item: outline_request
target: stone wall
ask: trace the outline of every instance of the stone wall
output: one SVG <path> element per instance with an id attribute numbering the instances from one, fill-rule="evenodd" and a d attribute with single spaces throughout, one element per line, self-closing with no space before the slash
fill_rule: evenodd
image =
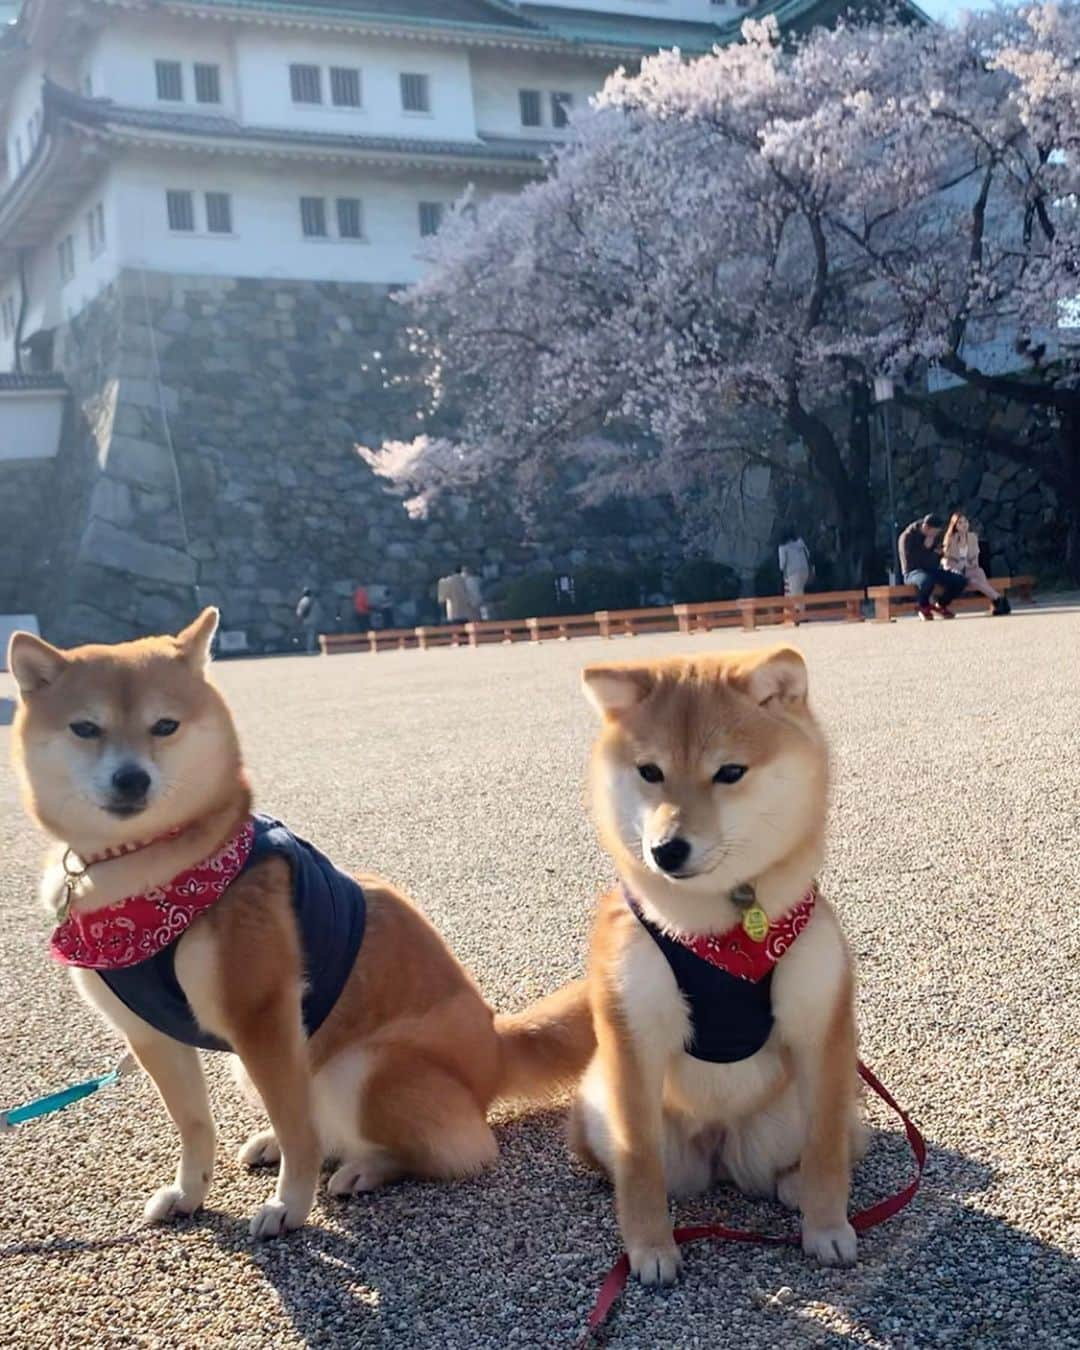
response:
<path id="1" fill-rule="evenodd" d="M 490 577 L 680 553 L 679 525 L 670 503 L 661 500 L 599 512 L 570 510 L 562 492 L 527 525 L 497 490 L 448 501 L 427 521 L 410 520 L 401 502 L 358 456 L 354 447 L 420 431 L 402 331 L 403 314 L 387 286 L 125 274 L 60 334 L 59 356 L 85 420 L 85 462 L 91 479 L 66 589 L 45 616 L 49 630 L 59 641 L 112 638 L 178 626 L 199 604 L 219 604 L 226 627 L 245 629 L 254 647 L 286 646 L 295 632 L 293 610 L 302 587 L 315 587 L 329 627 L 359 581 L 388 587 L 398 622 L 433 618 L 436 579 L 463 560 Z"/>

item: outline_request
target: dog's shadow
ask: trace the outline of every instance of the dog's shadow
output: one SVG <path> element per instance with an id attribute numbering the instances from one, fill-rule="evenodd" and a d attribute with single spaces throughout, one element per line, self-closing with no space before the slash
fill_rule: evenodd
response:
<path id="1" fill-rule="evenodd" d="M 523 1117 L 498 1128 L 501 1161 L 482 1177 L 451 1185 L 408 1183 L 344 1202 L 323 1198 L 309 1228 L 258 1250 L 258 1262 L 298 1334 L 308 1346 L 418 1342 L 470 1349 L 478 1344 L 570 1345 L 578 1341 L 603 1277 L 620 1250 L 609 1186 L 567 1160 L 561 1112 Z M 838 1345 L 944 1343 L 994 1347 L 1069 1343 L 1080 1287 L 1080 1271 L 1068 1255 L 978 1208 L 980 1195 L 992 1186 L 995 1175 L 985 1163 L 931 1145 L 925 1183 L 911 1207 L 862 1237 L 859 1265 L 849 1270 L 823 1270 L 795 1248 L 704 1242 L 686 1249 L 686 1277 L 676 1289 L 660 1293 L 630 1285 L 602 1335 L 612 1346 L 682 1345 L 695 1325 L 700 1342 Z M 751 1202 L 726 1187 L 677 1208 L 678 1223 L 712 1221 L 759 1231 L 790 1231 L 791 1219 L 775 1203 Z M 853 1208 L 861 1208 L 900 1188 L 911 1176 L 912 1160 L 901 1132 L 877 1133 L 856 1178 Z M 213 1223 L 215 1240 L 250 1258 L 251 1247 L 236 1225 Z"/>

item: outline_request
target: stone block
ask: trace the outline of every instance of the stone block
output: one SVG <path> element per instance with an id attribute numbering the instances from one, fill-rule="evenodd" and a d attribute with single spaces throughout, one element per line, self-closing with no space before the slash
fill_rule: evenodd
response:
<path id="1" fill-rule="evenodd" d="M 122 527 L 130 525 L 134 517 L 134 512 L 131 491 L 127 484 L 104 473 L 97 480 L 91 493 L 89 511 L 91 516 Z"/>
<path id="2" fill-rule="evenodd" d="M 105 521 L 92 519 L 83 534 L 78 551 L 78 560 L 151 580 L 183 586 L 193 584 L 196 578 L 196 566 L 192 559 L 178 550 L 142 539 Z"/>
<path id="3" fill-rule="evenodd" d="M 175 474 L 171 455 L 165 446 L 134 436 L 114 434 L 108 444 L 101 466 L 109 476 L 132 483 L 152 487 L 173 487 L 175 483 Z"/>
<path id="4" fill-rule="evenodd" d="M 987 502 L 997 501 L 1002 484 L 1000 477 L 990 472 L 984 472 L 982 476 L 979 485 L 977 494 L 980 500 Z"/>
<path id="5" fill-rule="evenodd" d="M 943 482 L 951 482 L 957 479 L 960 474 L 963 463 L 963 455 L 961 451 L 952 447 L 946 447 L 939 452 L 936 467 L 938 475 Z"/>

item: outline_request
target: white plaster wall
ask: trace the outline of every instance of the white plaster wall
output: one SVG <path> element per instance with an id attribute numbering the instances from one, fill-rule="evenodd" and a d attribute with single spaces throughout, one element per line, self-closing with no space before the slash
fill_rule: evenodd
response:
<path id="1" fill-rule="evenodd" d="M 390 175 L 367 169 L 320 168 L 299 163 L 293 168 L 243 167 L 240 162 L 212 161 L 173 168 L 132 159 L 116 167 L 118 265 L 179 273 L 388 283 L 409 282 L 420 274 L 419 202 L 428 200 L 452 204 L 464 188 L 464 178 Z M 331 232 L 335 229 L 334 197 L 356 196 L 362 200 L 367 241 L 305 238 L 301 232 L 299 198 L 304 195 L 325 197 Z M 167 188 L 191 190 L 195 195 L 196 232 L 190 234 L 168 230 L 165 196 Z M 233 236 L 206 233 L 202 195 L 207 191 L 227 191 L 232 197 Z"/>
<path id="2" fill-rule="evenodd" d="M 607 73 L 603 67 L 582 61 L 539 59 L 520 53 L 499 53 L 474 52 L 471 59 L 477 130 L 482 133 L 547 140 L 561 138 L 565 133 L 552 128 L 550 95 L 554 92 L 566 92 L 572 95 L 574 109 L 582 108 L 602 85 Z M 543 124 L 539 127 L 523 127 L 520 118 L 519 91 L 524 89 L 540 90 L 541 94 Z"/>
<path id="3" fill-rule="evenodd" d="M 35 60 L 17 80 L 7 107 L 4 130 L 4 140 L 7 162 L 7 182 L 13 182 L 20 172 L 19 163 L 16 154 L 16 137 L 21 142 L 23 167 L 28 163 L 32 147 L 28 131 L 28 121 L 41 109 L 42 97 L 42 83 L 46 69 L 42 62 Z"/>
<path id="4" fill-rule="evenodd" d="M 0 461 L 52 458 L 57 454 L 62 425 L 65 395 L 64 391 L 6 391 L 0 395 Z"/>
<path id="5" fill-rule="evenodd" d="M 476 133 L 468 55 L 464 49 L 442 49 L 424 44 L 378 42 L 340 35 L 322 38 L 301 34 L 289 35 L 253 30 L 238 34 L 236 41 L 237 75 L 241 92 L 243 120 L 249 124 L 338 132 L 446 139 L 474 139 Z M 334 108 L 329 102 L 328 69 L 331 65 L 360 68 L 364 109 Z M 293 63 L 319 65 L 323 70 L 323 105 L 296 104 L 292 102 L 288 66 Z M 431 115 L 404 112 L 401 107 L 399 75 L 403 72 L 429 75 Z"/>
<path id="6" fill-rule="evenodd" d="M 83 93 L 83 78 L 89 74 L 93 97 L 107 97 L 123 104 L 212 114 L 218 111 L 233 116 L 239 111 L 234 70 L 233 40 L 228 29 L 204 20 L 183 24 L 151 20 L 128 14 L 120 22 L 115 20 L 98 34 L 83 56 L 75 87 Z M 157 100 L 155 60 L 179 61 L 183 68 L 183 102 Z M 195 61 L 216 64 L 220 67 L 221 104 L 204 104 L 196 102 L 193 68 Z"/>

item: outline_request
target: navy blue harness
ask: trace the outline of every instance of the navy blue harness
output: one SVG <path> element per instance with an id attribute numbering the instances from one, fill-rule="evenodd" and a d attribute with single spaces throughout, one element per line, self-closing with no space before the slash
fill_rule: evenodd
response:
<path id="1" fill-rule="evenodd" d="M 735 976 L 704 959 L 652 924 L 631 900 L 632 911 L 664 956 L 688 1007 L 692 1036 L 686 1050 L 693 1058 L 714 1063 L 732 1063 L 751 1057 L 765 1045 L 773 1026 L 771 998 L 772 970 L 757 982 Z"/>
<path id="2" fill-rule="evenodd" d="M 352 969 L 363 940 L 366 917 L 366 902 L 362 888 L 306 841 L 292 834 L 281 822 L 267 816 L 254 815 L 254 843 L 240 875 L 271 856 L 285 857 L 292 871 L 294 909 L 305 967 L 305 992 L 302 1005 L 303 1021 L 308 1037 L 315 1033 L 332 1010 Z M 229 1051 L 232 1047 L 200 1027 L 175 974 L 175 942 L 153 957 L 132 967 L 97 972 L 115 995 L 135 1014 L 170 1038 L 201 1049 Z"/>

